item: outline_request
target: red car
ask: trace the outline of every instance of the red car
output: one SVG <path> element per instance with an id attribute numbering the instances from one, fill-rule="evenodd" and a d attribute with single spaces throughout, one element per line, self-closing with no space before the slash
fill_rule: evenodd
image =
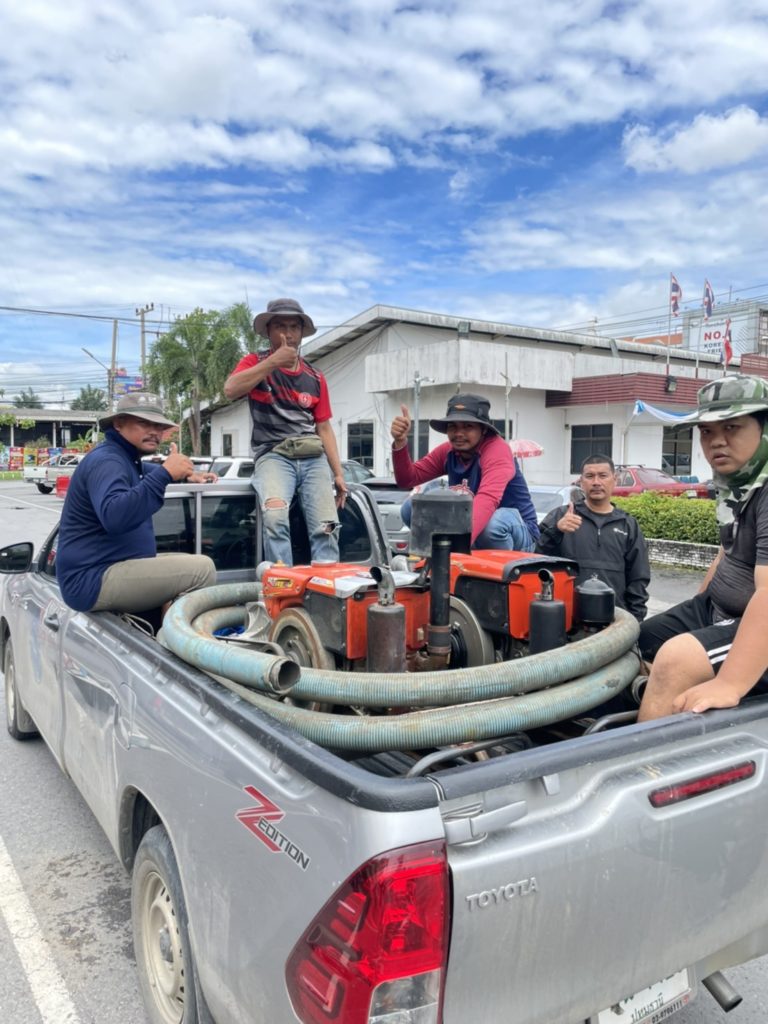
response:
<path id="1" fill-rule="evenodd" d="M 661 470 L 638 465 L 616 466 L 617 485 L 612 493 L 616 496 L 625 496 L 641 493 L 648 490 L 653 490 L 672 495 L 690 497 L 705 498 L 709 496 L 708 488 L 706 483 L 683 483 Z"/>

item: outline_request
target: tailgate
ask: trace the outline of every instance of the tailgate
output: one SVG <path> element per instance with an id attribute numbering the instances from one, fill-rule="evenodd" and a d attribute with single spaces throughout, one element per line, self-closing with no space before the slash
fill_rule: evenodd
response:
<path id="1" fill-rule="evenodd" d="M 453 921 L 445 997 L 444 1024 L 477 1020 L 490 1024 L 577 1024 L 620 1000 L 717 951 L 765 924 L 767 916 L 768 850 L 762 825 L 768 818 L 765 725 L 692 736 L 660 748 L 657 739 L 644 751 L 626 741 L 627 753 L 615 754 L 619 735 L 611 734 L 612 757 L 601 761 L 595 739 L 568 741 L 571 754 L 587 742 L 596 760 L 568 766 L 547 776 L 523 778 L 473 796 L 452 797 L 449 784 L 441 808 L 446 825 L 453 884 Z M 746 763 L 745 778 L 663 807 L 653 807 L 649 797 L 661 788 Z"/>

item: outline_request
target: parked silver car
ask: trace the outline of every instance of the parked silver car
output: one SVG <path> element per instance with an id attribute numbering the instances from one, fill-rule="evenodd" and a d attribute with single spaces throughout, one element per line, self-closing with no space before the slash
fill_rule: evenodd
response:
<path id="1" fill-rule="evenodd" d="M 538 485 L 529 483 L 529 490 L 539 523 L 543 520 L 548 513 L 559 506 L 565 505 L 572 501 L 578 501 L 583 500 L 584 494 L 580 487 L 572 484 L 560 485 Z"/>

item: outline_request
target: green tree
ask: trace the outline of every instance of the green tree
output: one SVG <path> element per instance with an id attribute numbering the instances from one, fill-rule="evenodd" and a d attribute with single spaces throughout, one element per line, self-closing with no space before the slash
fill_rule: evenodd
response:
<path id="1" fill-rule="evenodd" d="M 13 398 L 13 405 L 18 408 L 43 408 L 43 403 L 40 397 L 34 391 L 31 387 L 27 390 L 23 390 Z"/>
<path id="2" fill-rule="evenodd" d="M 89 385 L 81 387 L 79 395 L 71 402 L 70 407 L 73 410 L 102 411 L 108 409 L 107 396 L 103 389 L 98 388 Z"/>
<path id="3" fill-rule="evenodd" d="M 188 425 L 193 455 L 201 453 L 201 402 L 221 400 L 224 382 L 242 355 L 252 342 L 251 314 L 246 304 L 239 303 L 221 312 L 196 309 L 185 317 L 177 319 L 170 329 L 153 344 L 148 359 L 148 381 L 152 389 L 163 392 L 173 405 L 169 412 L 181 423 L 188 409 Z"/>

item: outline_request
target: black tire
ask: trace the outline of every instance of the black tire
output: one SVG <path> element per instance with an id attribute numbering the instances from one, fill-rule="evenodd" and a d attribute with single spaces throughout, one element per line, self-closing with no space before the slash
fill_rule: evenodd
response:
<path id="1" fill-rule="evenodd" d="M 177 865 L 169 837 L 163 825 L 156 825 L 145 833 L 137 852 L 132 875 L 132 915 L 134 946 L 140 984 L 150 1024 L 214 1024 L 200 991 L 190 945 L 187 913 Z"/>
<path id="2" fill-rule="evenodd" d="M 19 696 L 16 684 L 16 671 L 11 640 L 9 636 L 5 644 L 4 667 L 5 710 L 7 730 L 14 739 L 22 741 L 36 737 L 38 732 L 32 719 L 24 708 Z"/>
<path id="3" fill-rule="evenodd" d="M 45 484 L 41 483 L 37 483 L 36 486 L 40 493 L 44 494 L 48 494 L 52 493 L 54 489 L 53 485 Z"/>

